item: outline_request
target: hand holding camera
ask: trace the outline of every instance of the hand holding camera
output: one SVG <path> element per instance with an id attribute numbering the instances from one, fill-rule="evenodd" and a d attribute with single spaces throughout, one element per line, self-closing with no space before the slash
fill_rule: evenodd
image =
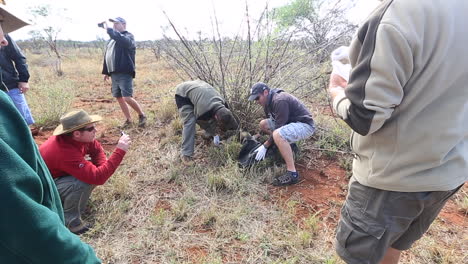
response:
<path id="1" fill-rule="evenodd" d="M 127 151 L 128 150 L 131 143 L 131 139 L 130 139 L 129 135 L 125 134 L 126 133 L 122 131 L 121 134 L 122 135 L 119 140 L 117 144 L 116 148 L 119 148 L 125 151 Z"/>
<path id="2" fill-rule="evenodd" d="M 106 29 L 107 27 L 107 23 L 108 22 L 104 21 L 100 23 L 98 23 L 98 27 L 100 27 Z"/>

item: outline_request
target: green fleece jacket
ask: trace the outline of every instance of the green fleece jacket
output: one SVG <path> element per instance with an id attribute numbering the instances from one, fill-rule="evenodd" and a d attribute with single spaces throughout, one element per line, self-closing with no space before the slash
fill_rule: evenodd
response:
<path id="1" fill-rule="evenodd" d="M 179 84 L 176 88 L 176 95 L 180 96 L 184 98 L 188 98 L 194 107 L 194 114 L 197 119 L 201 118 L 206 119 L 212 118 L 215 112 L 219 109 L 225 106 L 225 102 L 217 90 L 207 83 L 203 81 L 199 80 L 189 81 Z"/>
<path id="2" fill-rule="evenodd" d="M 90 246 L 81 241 L 79 237 L 70 232 L 64 225 L 63 211 L 58 191 L 24 120 L 11 101 L 6 93 L 0 91 L 0 201 L 2 205 L 0 211 L 0 263 L 10 264 L 33 263 L 43 264 L 47 263 L 88 264 L 101 263 Z"/>
<path id="3" fill-rule="evenodd" d="M 349 82 L 344 93 L 334 99 L 334 109 L 355 132 L 352 136 L 352 147 L 358 156 L 353 163 L 353 177 L 361 184 L 380 189 L 405 192 L 443 191 L 454 189 L 468 180 L 468 60 L 465 55 L 468 36 L 467 16 L 468 12 L 468 0 L 386 0 L 372 13 L 360 28 L 350 47 L 350 58 L 352 69 Z"/>

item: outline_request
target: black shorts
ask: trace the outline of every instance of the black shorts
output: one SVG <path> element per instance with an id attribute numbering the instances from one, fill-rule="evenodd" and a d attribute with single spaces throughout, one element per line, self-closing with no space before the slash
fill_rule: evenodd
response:
<path id="1" fill-rule="evenodd" d="M 413 243 L 422 237 L 441 210 L 448 199 L 460 189 L 462 185 L 455 189 L 450 191 L 416 192 L 401 192 L 387 191 L 365 186 L 355 181 L 350 184 L 347 199 L 341 211 L 341 216 L 336 235 L 336 249 L 339 256 L 348 263 L 364 264 L 377 263 L 382 259 L 389 247 L 399 250 L 409 249 Z"/>

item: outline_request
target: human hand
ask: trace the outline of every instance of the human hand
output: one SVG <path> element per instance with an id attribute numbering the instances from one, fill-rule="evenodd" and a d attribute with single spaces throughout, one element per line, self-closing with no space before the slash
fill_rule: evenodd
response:
<path id="1" fill-rule="evenodd" d="M 104 75 L 104 80 L 106 83 L 109 79 L 109 76 L 108 75 Z"/>
<path id="2" fill-rule="evenodd" d="M 28 83 L 26 82 L 18 82 L 18 87 L 21 93 L 26 93 L 30 88 Z"/>
<path id="3" fill-rule="evenodd" d="M 259 161 L 264 159 L 267 151 L 267 148 L 263 145 L 262 145 L 253 152 L 256 153 L 257 153 L 255 159 L 255 160 Z"/>
<path id="4" fill-rule="evenodd" d="M 332 73 L 330 77 L 329 88 L 328 86 L 328 91 L 332 99 L 332 100 L 337 96 L 342 93 L 344 93 L 345 88 L 342 87 L 346 87 L 347 83 L 343 78 L 336 74 L 334 74 Z"/>
<path id="5" fill-rule="evenodd" d="M 130 139 L 129 135 L 123 133 L 123 134 L 120 138 L 116 147 L 117 148 L 121 149 L 125 151 L 127 151 L 131 143 L 131 139 Z"/>
<path id="6" fill-rule="evenodd" d="M 219 135 L 215 135 L 213 138 L 213 141 L 214 145 L 219 146 L 220 144 L 220 136 Z"/>

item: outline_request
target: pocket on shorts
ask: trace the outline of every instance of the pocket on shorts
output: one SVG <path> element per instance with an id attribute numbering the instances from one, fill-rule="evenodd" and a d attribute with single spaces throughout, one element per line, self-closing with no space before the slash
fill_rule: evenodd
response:
<path id="1" fill-rule="evenodd" d="M 339 244 L 342 249 L 346 250 L 347 254 L 357 259 L 368 260 L 372 258 L 379 246 L 379 242 L 386 230 L 386 228 L 360 212 L 352 213 L 351 214 L 345 206 L 342 211 L 341 220 L 338 227 L 336 237 Z"/>

